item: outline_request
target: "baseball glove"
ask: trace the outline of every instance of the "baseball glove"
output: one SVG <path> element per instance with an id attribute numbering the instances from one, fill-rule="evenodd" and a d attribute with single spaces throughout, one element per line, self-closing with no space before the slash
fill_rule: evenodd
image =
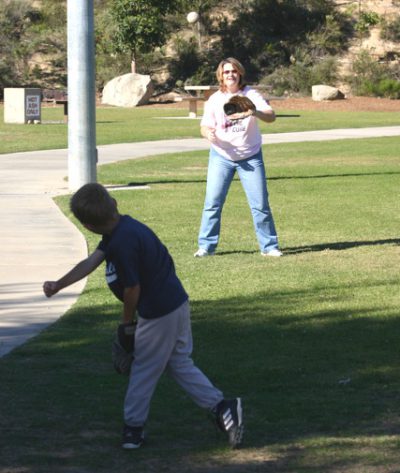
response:
<path id="1" fill-rule="evenodd" d="M 121 324 L 118 326 L 116 336 L 112 344 L 112 360 L 115 370 L 120 374 L 129 375 L 134 355 L 134 344 L 136 327 L 137 323 L 135 322 L 125 324 Z"/>
<path id="2" fill-rule="evenodd" d="M 226 103 L 224 105 L 224 110 L 225 114 L 229 116 L 239 113 L 252 112 L 247 114 L 249 116 L 257 109 L 251 100 L 244 96 L 239 95 L 235 95 Z"/>

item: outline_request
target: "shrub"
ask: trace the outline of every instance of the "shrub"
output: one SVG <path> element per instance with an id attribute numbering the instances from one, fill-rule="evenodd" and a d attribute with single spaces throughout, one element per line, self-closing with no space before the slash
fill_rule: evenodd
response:
<path id="1" fill-rule="evenodd" d="M 363 83 L 364 91 L 364 95 L 380 97 L 388 98 L 393 99 L 400 99 L 400 82 L 394 79 L 389 78 L 385 78 L 376 83 L 368 82 Z"/>
<path id="2" fill-rule="evenodd" d="M 367 11 L 363 11 L 359 13 L 359 18 L 356 24 L 355 28 L 359 33 L 364 34 L 369 33 L 370 28 L 377 25 L 380 21 L 380 17 L 378 13 Z"/>
<path id="3" fill-rule="evenodd" d="M 176 56 L 170 61 L 168 69 L 169 69 L 170 77 L 172 82 L 180 81 L 184 82 L 195 73 L 201 64 L 199 55 L 198 46 L 194 38 L 187 41 L 180 37 L 177 37 L 174 42 L 174 48 L 176 52 Z"/>
<path id="4" fill-rule="evenodd" d="M 215 70 L 221 58 L 221 51 L 218 45 L 210 47 L 209 49 L 200 51 L 197 40 L 193 37 L 188 40 L 179 37 L 175 39 L 174 45 L 176 54 L 174 58 L 170 60 L 168 67 L 170 75 L 170 83 L 174 86 L 177 82 L 181 82 L 187 85 L 207 85 L 216 83 Z"/>
<path id="5" fill-rule="evenodd" d="M 272 86 L 272 92 L 276 95 L 282 95 L 286 92 L 299 93 L 310 95 L 312 86 L 316 84 L 334 84 L 337 79 L 337 62 L 335 58 L 331 57 L 326 57 L 312 64 L 306 60 L 297 62 L 288 67 L 282 67 L 277 69 L 271 74 L 263 78 L 260 83 Z"/>
<path id="6" fill-rule="evenodd" d="M 381 36 L 382 39 L 391 41 L 395 42 L 399 42 L 400 40 L 400 17 L 397 17 L 397 18 L 390 22 L 386 20 L 385 19 L 382 23 Z"/>
<path id="7" fill-rule="evenodd" d="M 400 66 L 376 62 L 370 55 L 368 51 L 362 51 L 353 63 L 353 73 L 348 77 L 348 81 L 351 86 L 353 93 L 357 95 L 375 96 L 396 99 L 400 99 Z"/>
<path id="8" fill-rule="evenodd" d="M 349 24 L 345 21 L 345 17 L 336 15 L 326 15 L 325 19 L 325 23 L 313 31 L 307 34 L 306 38 L 308 43 L 306 47 L 315 57 L 319 57 L 327 55 L 327 54 L 334 55 L 346 48 L 347 42 L 350 35 L 350 29 Z"/>

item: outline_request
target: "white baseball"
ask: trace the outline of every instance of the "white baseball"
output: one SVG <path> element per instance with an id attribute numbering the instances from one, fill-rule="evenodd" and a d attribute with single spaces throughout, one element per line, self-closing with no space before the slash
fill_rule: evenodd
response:
<path id="1" fill-rule="evenodd" d="M 193 11 L 189 13 L 188 12 L 187 19 L 188 23 L 192 24 L 197 22 L 199 18 L 199 16 L 197 12 Z"/>

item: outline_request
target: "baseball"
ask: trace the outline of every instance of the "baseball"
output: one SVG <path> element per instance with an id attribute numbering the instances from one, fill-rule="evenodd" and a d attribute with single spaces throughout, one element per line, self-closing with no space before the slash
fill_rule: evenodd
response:
<path id="1" fill-rule="evenodd" d="M 187 18 L 188 23 L 192 24 L 197 22 L 199 18 L 199 16 L 197 12 L 191 11 L 193 12 L 188 13 Z"/>

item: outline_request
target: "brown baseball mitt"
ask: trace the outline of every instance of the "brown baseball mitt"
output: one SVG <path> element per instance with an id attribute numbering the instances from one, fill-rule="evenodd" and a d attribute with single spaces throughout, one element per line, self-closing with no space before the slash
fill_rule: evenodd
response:
<path id="1" fill-rule="evenodd" d="M 112 359 L 115 370 L 120 374 L 129 375 L 134 355 L 134 342 L 136 327 L 136 322 L 126 324 L 121 324 L 118 326 L 117 333 L 112 345 Z"/>
<path id="2" fill-rule="evenodd" d="M 252 101 L 246 97 L 239 95 L 234 95 L 224 106 L 224 110 L 225 114 L 229 116 L 237 113 L 241 113 L 250 111 L 255 112 L 256 108 Z"/>

